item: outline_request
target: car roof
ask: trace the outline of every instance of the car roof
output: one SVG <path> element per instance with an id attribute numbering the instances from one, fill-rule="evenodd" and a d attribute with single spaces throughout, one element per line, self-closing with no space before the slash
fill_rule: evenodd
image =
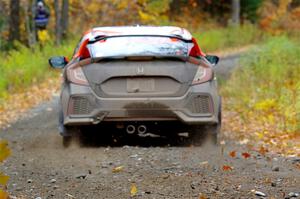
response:
<path id="1" fill-rule="evenodd" d="M 174 36 L 179 37 L 185 40 L 191 40 L 192 36 L 190 32 L 183 28 L 172 26 L 115 26 L 107 27 L 109 26 L 105 27 L 96 27 L 89 31 L 85 33 L 85 38 L 87 37 L 91 40 L 96 37 L 100 35 L 111 36 L 133 35 L 148 35 L 167 36 Z"/>

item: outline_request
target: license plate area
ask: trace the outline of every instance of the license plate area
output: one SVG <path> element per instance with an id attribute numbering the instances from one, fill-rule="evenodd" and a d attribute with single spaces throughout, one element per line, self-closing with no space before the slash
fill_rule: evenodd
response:
<path id="1" fill-rule="evenodd" d="M 127 92 L 130 93 L 148 92 L 152 92 L 155 91 L 155 82 L 154 78 L 127 78 Z"/>

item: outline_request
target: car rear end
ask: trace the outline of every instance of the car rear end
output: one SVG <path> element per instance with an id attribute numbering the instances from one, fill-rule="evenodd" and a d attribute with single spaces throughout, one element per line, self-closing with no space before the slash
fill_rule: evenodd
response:
<path id="1" fill-rule="evenodd" d="M 125 61 L 113 61 L 89 64 L 82 68 L 84 74 L 88 79 L 89 85 L 82 85 L 70 83 L 63 93 L 62 100 L 67 104 L 65 124 L 74 124 L 97 123 L 104 121 L 153 121 L 180 120 L 185 123 L 190 124 L 213 123 L 217 122 L 217 114 L 219 103 L 215 80 L 210 80 L 198 83 L 195 79 L 199 66 L 187 62 L 177 61 L 162 60 L 150 61 Z M 139 70 L 144 70 L 143 75 L 139 74 Z"/>
<path id="2" fill-rule="evenodd" d="M 217 92 L 217 86 L 212 67 L 202 66 L 198 63 L 196 64 L 189 61 L 188 56 L 190 42 L 167 36 L 143 36 L 129 35 L 131 36 L 113 37 L 104 37 L 90 43 L 88 47 L 92 59 L 87 63 L 68 68 L 66 74 L 68 81 L 63 90 L 61 100 L 63 105 L 64 119 L 64 125 L 80 125 L 95 124 L 107 122 L 125 123 L 129 125 L 133 123 L 179 121 L 183 124 L 188 125 L 214 124 L 218 123 L 218 114 L 220 106 L 220 98 Z"/>

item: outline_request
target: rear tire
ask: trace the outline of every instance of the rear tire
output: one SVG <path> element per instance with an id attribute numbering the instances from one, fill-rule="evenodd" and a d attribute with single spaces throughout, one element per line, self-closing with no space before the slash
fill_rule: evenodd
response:
<path id="1" fill-rule="evenodd" d="M 70 145 L 72 141 L 72 137 L 70 136 L 65 136 L 63 137 L 62 138 L 62 143 L 64 148 L 68 148 Z"/>
<path id="2" fill-rule="evenodd" d="M 198 146 L 202 144 L 203 142 L 207 140 L 207 141 L 216 145 L 218 144 L 218 139 L 221 132 L 222 117 L 221 108 L 221 104 L 220 107 L 218 114 L 218 122 L 217 124 L 213 124 L 200 126 L 197 125 L 192 128 L 189 133 L 190 137 L 189 135 L 191 141 L 193 145 Z"/>
<path id="3" fill-rule="evenodd" d="M 65 148 L 69 147 L 72 142 L 72 141 L 75 136 L 79 136 L 81 131 L 80 132 L 80 127 L 74 126 L 75 127 L 71 126 L 64 126 L 64 133 L 61 133 L 63 140 L 62 139 L 63 145 Z"/>
<path id="4" fill-rule="evenodd" d="M 64 119 L 63 112 L 61 109 L 59 112 L 59 127 L 58 127 L 60 135 L 62 136 L 62 144 L 65 149 L 71 145 L 72 139 L 74 136 L 79 135 L 80 131 L 79 127 L 65 126 L 64 123 Z"/>
<path id="5" fill-rule="evenodd" d="M 196 146 L 201 146 L 205 141 L 207 137 L 207 131 L 205 131 L 205 126 L 195 125 L 197 126 L 192 126 L 189 132 L 188 144 L 190 144 Z"/>

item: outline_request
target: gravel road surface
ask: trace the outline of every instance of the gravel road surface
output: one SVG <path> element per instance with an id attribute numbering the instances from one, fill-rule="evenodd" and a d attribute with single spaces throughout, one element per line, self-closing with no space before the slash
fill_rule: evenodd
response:
<path id="1" fill-rule="evenodd" d="M 177 145 L 172 145 L 172 140 L 156 137 L 137 138 L 132 141 L 125 140 L 119 140 L 114 144 L 101 141 L 101 137 L 84 146 L 74 143 L 68 148 L 63 148 L 60 137 L 57 131 L 57 97 L 50 102 L 46 102 L 31 110 L 24 117 L 7 129 L 1 130 L 0 137 L 7 140 L 13 153 L 5 163 L 1 165 L 0 170 L 10 176 L 8 190 L 14 198 L 32 198 L 36 199 L 53 198 L 61 199 L 68 198 L 88 199 L 99 198 L 131 198 L 131 188 L 134 184 L 138 190 L 133 198 L 149 198 L 153 199 L 168 198 L 252 198 L 296 198 L 300 191 L 300 170 L 295 166 L 300 162 L 299 158 L 286 158 L 273 154 L 262 155 L 232 141 L 225 138 L 225 145 L 213 146 L 208 144 L 198 147 Z M 234 56 L 221 61 L 218 71 L 221 75 L 227 74 L 231 67 L 236 65 L 238 56 Z M 236 152 L 235 157 L 229 155 L 232 150 Z M 241 153 L 247 153 L 251 157 L 245 158 Z"/>

